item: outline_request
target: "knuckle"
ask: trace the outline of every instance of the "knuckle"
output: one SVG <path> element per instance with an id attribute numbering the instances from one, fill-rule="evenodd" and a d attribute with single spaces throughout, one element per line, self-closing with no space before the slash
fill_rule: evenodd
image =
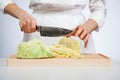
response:
<path id="1" fill-rule="evenodd" d="M 79 24 L 78 28 L 81 29 L 82 28 Z"/>
<path id="2" fill-rule="evenodd" d="M 31 29 L 35 30 L 34 29 L 36 28 L 32 26 Z"/>
<path id="3" fill-rule="evenodd" d="M 23 25 L 20 23 L 19 24 L 19 25 L 22 29 Z"/>
<path id="4" fill-rule="evenodd" d="M 24 25 L 26 25 L 26 22 L 24 21 L 21 23 Z"/>
<path id="5" fill-rule="evenodd" d="M 23 25 L 21 26 L 20 26 L 24 31 L 26 27 Z"/>
<path id="6" fill-rule="evenodd" d="M 37 21 L 33 18 L 32 21 L 35 22 Z"/>
<path id="7" fill-rule="evenodd" d="M 33 32 L 37 30 L 35 28 L 31 28 L 31 32 L 32 30 Z"/>
<path id="8" fill-rule="evenodd" d="M 25 33 L 28 33 L 28 31 L 24 30 Z"/>
<path id="9" fill-rule="evenodd" d="M 26 22 L 29 23 L 32 21 L 29 19 L 27 19 Z"/>
<path id="10" fill-rule="evenodd" d="M 82 34 L 84 37 L 86 34 L 85 30 Z"/>
<path id="11" fill-rule="evenodd" d="M 80 26 L 79 29 L 79 31 L 82 31 L 83 30 Z"/>
<path id="12" fill-rule="evenodd" d="M 87 36 L 84 40 L 86 42 L 88 40 Z"/>
<path id="13" fill-rule="evenodd" d="M 32 32 L 36 32 L 36 30 L 32 30 Z"/>
<path id="14" fill-rule="evenodd" d="M 81 36 L 80 37 L 83 41 L 83 36 Z"/>
<path id="15" fill-rule="evenodd" d="M 31 33 L 31 30 L 28 30 L 25 32 L 30 33 Z"/>
<path id="16" fill-rule="evenodd" d="M 85 38 L 83 41 L 86 42 Z"/>
<path id="17" fill-rule="evenodd" d="M 90 36 L 90 34 L 86 34 L 88 35 L 85 37 L 89 38 Z"/>

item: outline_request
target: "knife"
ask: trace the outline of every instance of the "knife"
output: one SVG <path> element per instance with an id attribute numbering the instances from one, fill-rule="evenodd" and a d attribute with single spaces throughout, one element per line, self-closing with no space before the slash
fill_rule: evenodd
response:
<path id="1" fill-rule="evenodd" d="M 36 31 L 37 29 L 38 33 L 39 31 L 41 36 L 54 37 L 63 36 L 68 34 L 72 32 L 72 30 L 64 28 L 55 27 L 43 26 L 36 26 Z"/>

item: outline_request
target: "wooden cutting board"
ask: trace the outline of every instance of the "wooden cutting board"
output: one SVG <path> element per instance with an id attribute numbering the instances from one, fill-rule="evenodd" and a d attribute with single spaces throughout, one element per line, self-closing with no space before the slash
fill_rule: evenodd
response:
<path id="1" fill-rule="evenodd" d="M 40 59 L 17 59 L 16 55 L 12 55 L 8 60 L 8 66 L 10 67 L 14 66 L 12 67 L 28 66 L 26 67 L 30 66 L 29 67 L 33 66 L 38 67 L 107 67 L 111 66 L 111 62 L 112 63 L 110 58 L 102 54 L 85 54 L 82 56 L 85 56 L 81 59 L 77 59 L 65 58 L 56 58 Z"/>

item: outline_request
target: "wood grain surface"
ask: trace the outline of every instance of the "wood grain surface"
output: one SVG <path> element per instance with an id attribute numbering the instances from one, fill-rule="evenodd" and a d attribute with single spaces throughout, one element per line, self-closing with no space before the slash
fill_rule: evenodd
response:
<path id="1" fill-rule="evenodd" d="M 39 59 L 17 59 L 16 55 L 12 55 L 9 59 L 8 57 L 8 67 L 26 67 L 24 66 L 29 67 L 34 67 L 32 66 L 37 67 L 110 67 L 112 63 L 111 59 L 108 57 L 100 53 L 96 54 L 84 54 L 82 59 L 78 59 L 66 58 L 55 58 Z"/>

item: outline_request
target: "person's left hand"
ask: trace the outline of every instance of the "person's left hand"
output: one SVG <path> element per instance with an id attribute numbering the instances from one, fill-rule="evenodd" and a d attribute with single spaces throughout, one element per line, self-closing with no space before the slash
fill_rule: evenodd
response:
<path id="1" fill-rule="evenodd" d="M 90 36 L 90 32 L 86 29 L 88 28 L 86 28 L 82 25 L 78 25 L 73 31 L 73 32 L 65 36 L 68 37 L 73 36 L 77 36 L 84 41 L 84 47 L 86 48 L 88 44 L 88 40 Z"/>
<path id="2" fill-rule="evenodd" d="M 73 36 L 77 36 L 84 41 L 84 47 L 86 48 L 88 44 L 89 36 L 90 38 L 90 33 L 98 28 L 98 25 L 96 21 L 92 19 L 90 19 L 87 21 L 82 25 L 78 25 L 73 31 L 73 32 L 65 36 L 68 37 Z"/>

